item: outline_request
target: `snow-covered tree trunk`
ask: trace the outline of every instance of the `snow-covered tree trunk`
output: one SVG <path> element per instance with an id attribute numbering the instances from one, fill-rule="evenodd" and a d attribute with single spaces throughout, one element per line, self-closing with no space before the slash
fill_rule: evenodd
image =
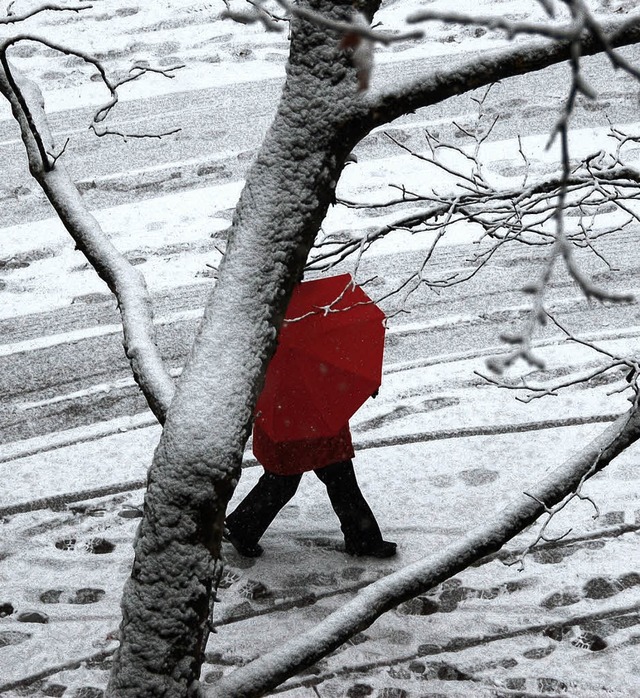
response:
<path id="1" fill-rule="evenodd" d="M 287 78 L 277 115 L 249 175 L 234 217 L 226 254 L 199 333 L 169 409 L 149 475 L 144 514 L 135 543 L 135 562 L 124 592 L 121 639 L 108 690 L 110 696 L 140 698 L 185 696 L 194 691 L 208 634 L 209 607 L 226 506 L 240 475 L 241 459 L 251 425 L 253 411 L 288 301 L 331 200 L 344 160 L 360 136 L 349 118 L 359 100 L 355 72 L 339 47 L 340 38 L 307 22 L 294 20 Z M 314 7 L 327 15 L 345 19 L 352 12 L 349 1 L 329 2 L 313 2 Z"/>

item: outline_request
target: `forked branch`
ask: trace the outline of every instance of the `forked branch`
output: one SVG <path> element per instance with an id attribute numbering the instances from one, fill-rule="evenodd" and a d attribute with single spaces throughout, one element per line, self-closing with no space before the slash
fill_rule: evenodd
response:
<path id="1" fill-rule="evenodd" d="M 0 90 L 10 103 L 14 117 L 19 124 L 31 172 L 43 190 L 79 249 L 116 296 L 122 317 L 125 352 L 131 364 L 134 376 L 158 421 L 162 423 L 174 392 L 173 382 L 165 367 L 156 343 L 151 303 L 144 278 L 111 243 L 95 218 L 87 209 L 77 189 L 69 177 L 59 156 L 54 154 L 54 145 L 48 125 L 42 96 L 36 84 L 24 78 L 13 65 L 8 73 L 0 67 Z"/>
<path id="2" fill-rule="evenodd" d="M 111 95 L 109 100 L 97 109 L 93 117 L 92 129 L 98 136 L 115 135 L 124 138 L 160 138 L 180 132 L 181 128 L 175 128 L 163 133 L 157 134 L 152 133 L 132 134 L 102 126 L 98 128 L 97 124 L 102 124 L 119 101 L 118 88 L 125 84 L 136 80 L 149 73 L 159 74 L 166 78 L 171 79 L 175 77 L 175 71 L 185 67 L 181 65 L 176 65 L 169 68 L 161 69 L 136 65 L 131 68 L 128 75 L 118 80 L 113 80 L 107 73 L 101 61 L 85 51 L 76 50 L 64 45 L 39 36 L 26 33 L 21 33 L 0 42 L 0 61 L 7 80 L 21 107 L 39 151 L 44 167 L 49 168 L 51 164 L 46 150 L 41 142 L 41 136 L 33 125 L 29 110 L 22 96 L 20 88 L 13 77 L 13 69 L 8 58 L 8 50 L 14 45 L 23 41 L 33 41 L 62 54 L 77 57 L 95 68 L 101 80 Z"/>

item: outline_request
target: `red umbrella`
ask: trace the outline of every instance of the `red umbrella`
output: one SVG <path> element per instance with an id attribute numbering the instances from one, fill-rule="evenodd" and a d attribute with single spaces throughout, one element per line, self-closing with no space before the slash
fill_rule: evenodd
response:
<path id="1" fill-rule="evenodd" d="M 289 475 L 296 474 L 353 458 L 354 452 L 348 424 L 346 424 L 331 437 L 319 437 L 276 442 L 262 431 L 257 421 L 253 429 L 253 451 L 256 458 L 268 471 L 283 475 Z"/>
<path id="2" fill-rule="evenodd" d="M 300 283 L 294 290 L 279 337 L 278 348 L 268 367 L 264 388 L 257 402 L 255 423 L 263 442 L 265 436 L 275 444 L 289 444 L 335 437 L 345 429 L 349 419 L 380 386 L 384 340 L 384 314 L 359 286 L 355 285 L 349 274 Z"/>

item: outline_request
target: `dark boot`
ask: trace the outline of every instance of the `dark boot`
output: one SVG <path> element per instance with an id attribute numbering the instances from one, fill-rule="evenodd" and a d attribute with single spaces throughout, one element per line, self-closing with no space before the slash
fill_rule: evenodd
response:
<path id="1" fill-rule="evenodd" d="M 393 542 L 381 540 L 380 543 L 372 547 L 360 548 L 345 545 L 345 552 L 352 556 L 365 556 L 379 558 L 388 558 L 396 555 L 397 549 L 397 544 Z"/>
<path id="2" fill-rule="evenodd" d="M 265 471 L 254 487 L 231 514 L 227 516 L 225 523 L 227 539 L 241 555 L 248 557 L 259 557 L 262 553 L 262 547 L 258 544 L 259 540 L 280 511 L 294 495 L 296 491 L 301 478 L 301 474 L 286 476 L 278 475 Z"/>
<path id="3" fill-rule="evenodd" d="M 345 542 L 345 550 L 349 555 L 378 557 L 383 558 L 393 556 L 396 552 L 396 544 L 383 540 L 381 532 L 374 515 L 362 494 L 358 485 L 351 460 L 336 463 L 314 471 L 325 485 L 332 506 L 339 519 Z"/>
<path id="4" fill-rule="evenodd" d="M 259 543 L 248 543 L 243 540 L 238 538 L 234 533 L 225 526 L 223 534 L 223 539 L 224 539 L 231 543 L 238 553 L 244 557 L 258 557 L 262 555 L 263 549 Z"/>

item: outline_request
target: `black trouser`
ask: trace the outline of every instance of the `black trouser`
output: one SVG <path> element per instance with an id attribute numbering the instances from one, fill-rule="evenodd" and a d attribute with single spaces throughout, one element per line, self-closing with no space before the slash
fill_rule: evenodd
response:
<path id="1" fill-rule="evenodd" d="M 340 522 L 347 550 L 351 552 L 365 552 L 382 543 L 382 535 L 373 513 L 363 496 L 358 485 L 351 459 L 324 467 L 313 471 L 326 487 L 331 504 Z M 301 479 L 302 475 L 278 475 L 265 471 L 257 483 L 233 512 L 226 518 L 226 525 L 235 537 L 250 545 L 256 544 L 279 512 L 294 495 Z"/>

